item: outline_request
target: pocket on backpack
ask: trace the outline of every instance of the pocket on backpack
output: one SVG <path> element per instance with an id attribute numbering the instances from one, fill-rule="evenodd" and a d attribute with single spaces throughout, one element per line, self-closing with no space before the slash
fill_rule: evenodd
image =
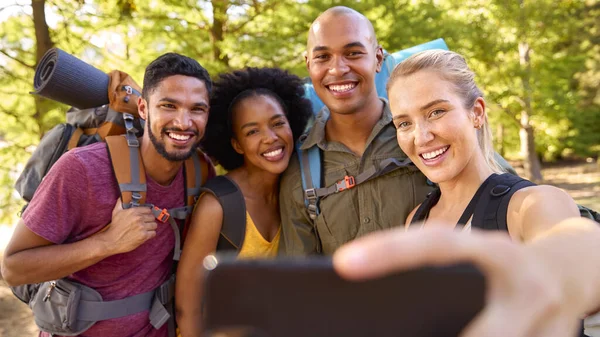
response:
<path id="1" fill-rule="evenodd" d="M 58 335 L 73 336 L 78 335 L 90 328 L 96 322 L 78 320 L 78 311 L 83 291 L 87 292 L 86 297 L 92 296 L 101 301 L 102 299 L 99 293 L 92 289 L 68 280 L 61 279 L 56 281 L 42 283 L 29 305 L 34 313 L 34 319 L 37 326 L 43 331 Z"/>
<path id="2" fill-rule="evenodd" d="M 63 123 L 56 126 L 46 133 L 35 150 L 15 184 L 16 189 L 25 200 L 30 201 L 43 178 L 50 169 L 63 153 L 67 151 L 68 143 L 73 133 L 75 127 L 66 123 Z"/>

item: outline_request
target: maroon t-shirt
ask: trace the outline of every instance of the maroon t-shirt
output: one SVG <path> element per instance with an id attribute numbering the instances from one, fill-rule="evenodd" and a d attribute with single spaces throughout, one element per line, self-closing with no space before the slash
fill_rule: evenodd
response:
<path id="1" fill-rule="evenodd" d="M 36 234 L 56 244 L 75 242 L 84 239 L 97 232 L 111 222 L 112 211 L 120 194 L 112 169 L 105 143 L 99 143 L 70 151 L 63 155 L 52 168 L 40 185 L 23 216 L 24 224 Z M 165 281 L 171 272 L 174 243 L 174 234 L 169 223 L 158 222 L 157 235 L 131 252 L 111 256 L 89 267 L 72 274 L 69 278 L 93 288 L 99 292 L 104 300 L 116 300 L 152 290 Z M 167 336 L 167 324 L 157 331 L 149 324 L 148 311 L 116 319 L 99 321 L 80 336 Z M 160 185 L 147 176 L 147 202 L 166 209 L 184 206 L 183 194 L 184 182 L 182 168 L 168 187 Z M 50 335 L 41 333 L 43 337 Z"/>

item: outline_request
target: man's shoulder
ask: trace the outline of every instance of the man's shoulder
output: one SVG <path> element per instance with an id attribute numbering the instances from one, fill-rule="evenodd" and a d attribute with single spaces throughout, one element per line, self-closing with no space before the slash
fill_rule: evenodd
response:
<path id="1" fill-rule="evenodd" d="M 48 173 L 48 175 L 66 175 L 68 176 L 76 173 L 81 174 L 85 172 L 96 172 L 105 169 L 110 169 L 111 166 L 106 144 L 102 143 L 96 143 L 85 146 L 76 148 L 68 151 L 61 156 Z"/>
<path id="2" fill-rule="evenodd" d="M 96 143 L 73 149 L 67 152 L 64 156 L 70 156 L 86 162 L 90 161 L 94 162 L 99 160 L 104 161 L 110 161 L 108 149 L 106 143 L 99 142 Z"/>

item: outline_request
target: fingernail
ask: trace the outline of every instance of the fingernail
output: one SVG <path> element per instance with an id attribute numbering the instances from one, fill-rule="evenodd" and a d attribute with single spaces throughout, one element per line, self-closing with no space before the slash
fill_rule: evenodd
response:
<path id="1" fill-rule="evenodd" d="M 341 264 L 345 267 L 353 268 L 362 268 L 362 266 L 366 265 L 367 261 L 366 256 L 364 250 L 358 247 L 354 246 L 354 247 L 351 246 L 340 249 L 339 255 L 340 255 L 339 259 Z"/>

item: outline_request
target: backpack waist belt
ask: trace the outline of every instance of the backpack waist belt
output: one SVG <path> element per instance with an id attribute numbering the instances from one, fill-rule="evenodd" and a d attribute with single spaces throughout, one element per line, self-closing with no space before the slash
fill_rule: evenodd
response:
<path id="1" fill-rule="evenodd" d="M 109 301 L 94 301 L 80 300 L 77 312 L 77 319 L 87 321 L 98 321 L 112 319 L 132 315 L 146 310 L 150 310 L 150 323 L 157 329 L 161 327 L 170 316 L 164 305 L 174 298 L 174 278 L 168 280 L 155 289 L 147 292 L 117 300 Z"/>
<path id="2" fill-rule="evenodd" d="M 174 297 L 175 277 L 173 274 L 169 279 L 153 290 L 140 294 L 113 301 L 103 301 L 101 295 L 94 289 L 84 285 L 68 279 L 61 279 L 54 281 L 41 283 L 38 290 L 31 299 L 29 305 L 34 313 L 34 319 L 40 330 L 53 334 L 71 336 L 80 335 L 88 329 L 98 321 L 112 319 L 127 316 L 149 310 L 150 322 L 154 328 L 159 329 L 173 316 L 172 310 L 168 310 Z"/>

